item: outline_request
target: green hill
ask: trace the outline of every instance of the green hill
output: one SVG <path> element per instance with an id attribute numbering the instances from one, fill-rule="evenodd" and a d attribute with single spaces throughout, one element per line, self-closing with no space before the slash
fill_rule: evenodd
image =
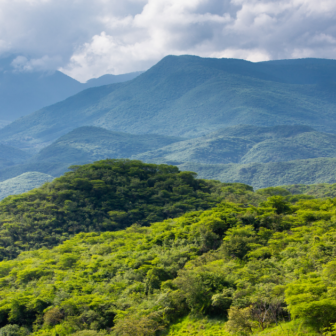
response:
<path id="1" fill-rule="evenodd" d="M 312 126 L 319 130 L 336 132 L 336 121 L 334 113 L 336 102 L 334 95 L 335 85 L 336 61 L 326 60 L 310 59 L 253 63 L 241 60 L 227 59 L 204 59 L 192 56 L 169 56 L 147 71 L 129 82 L 88 89 L 66 100 L 38 111 L 7 126 L 0 131 L 0 141 L 10 144 L 15 144 L 21 148 L 41 148 L 74 129 L 86 125 L 99 126 L 110 130 L 135 134 L 153 133 L 173 136 L 196 137 L 218 129 L 239 124 L 250 124 L 262 126 L 269 126 L 283 124 L 303 124 Z"/>
<path id="2" fill-rule="evenodd" d="M 0 182 L 0 200 L 10 195 L 20 194 L 33 189 L 41 186 L 43 183 L 52 181 L 54 177 L 49 175 L 37 172 L 28 172 L 13 178 L 9 179 L 2 182 Z"/>
<path id="3" fill-rule="evenodd" d="M 82 166 L 74 166 L 71 171 L 43 186 L 21 195 L 7 197 L 0 204 L 0 259 L 16 257 L 19 252 L 44 247 L 54 246 L 80 232 L 97 232 L 119 230 L 133 224 L 144 225 L 169 218 L 173 218 L 181 215 L 188 211 L 207 209 L 221 201 L 223 197 L 218 194 L 219 182 L 195 179 L 195 173 L 185 172 L 180 172 L 176 166 L 145 164 L 139 161 L 119 160 L 105 160 Z"/>
<path id="4" fill-rule="evenodd" d="M 134 225 L 118 232 L 90 233 L 83 232 L 51 249 L 41 249 L 22 253 L 17 259 L 0 262 L 0 334 L 6 335 L 63 336 L 72 335 L 91 336 L 106 335 L 121 336 L 188 335 L 211 336 L 271 335 L 278 336 L 299 334 L 317 336 L 324 330 L 326 335 L 333 335 L 332 330 L 336 325 L 336 300 L 335 241 L 336 229 L 334 218 L 336 207 L 336 200 L 301 200 L 295 204 L 287 203 L 282 196 L 274 196 L 256 207 L 224 202 L 209 210 L 193 212 L 144 227 Z"/>
<path id="5" fill-rule="evenodd" d="M 179 165 L 179 169 L 196 172 L 200 178 L 219 180 L 225 182 L 238 182 L 250 185 L 257 189 L 273 186 L 279 186 L 293 184 L 307 184 L 330 183 L 336 183 L 336 158 L 317 158 L 315 159 L 299 160 L 283 162 L 257 163 L 243 164 L 209 164 L 187 163 Z"/>
<path id="6" fill-rule="evenodd" d="M 306 126 L 296 125 L 291 126 L 287 125 L 271 127 L 262 127 L 241 125 L 227 128 L 202 137 L 183 141 L 146 153 L 139 154 L 133 157 L 146 162 L 181 164 L 187 162 L 207 164 L 246 163 L 250 163 L 254 162 L 261 163 L 298 160 L 303 159 L 325 157 L 336 157 L 336 136 L 333 134 L 318 132 L 311 128 Z"/>

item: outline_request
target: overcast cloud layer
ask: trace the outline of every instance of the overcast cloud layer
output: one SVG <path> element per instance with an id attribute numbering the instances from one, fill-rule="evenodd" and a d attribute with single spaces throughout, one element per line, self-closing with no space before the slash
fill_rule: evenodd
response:
<path id="1" fill-rule="evenodd" d="M 336 0 L 330 0 L 121 0 L 0 0 L 0 55 L 7 55 L 13 52 L 19 56 L 12 65 L 18 71 L 53 70 L 58 68 L 69 75 L 81 81 L 108 73 L 117 74 L 147 69 L 168 54 L 191 54 L 210 57 L 230 57 L 258 61 L 274 59 L 313 57 L 336 59 Z"/>

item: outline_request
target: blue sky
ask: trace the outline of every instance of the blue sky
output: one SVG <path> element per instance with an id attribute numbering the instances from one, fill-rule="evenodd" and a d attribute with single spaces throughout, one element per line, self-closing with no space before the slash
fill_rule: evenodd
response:
<path id="1" fill-rule="evenodd" d="M 275 59 L 313 57 L 336 59 L 336 0 L 172 0 L 0 0 L 0 57 L 14 53 L 19 56 L 13 64 L 13 69 L 20 71 L 53 70 L 58 69 L 81 81 L 108 73 L 117 74 L 147 69 L 168 54 L 190 54 L 208 57 L 228 57 L 259 61 Z"/>

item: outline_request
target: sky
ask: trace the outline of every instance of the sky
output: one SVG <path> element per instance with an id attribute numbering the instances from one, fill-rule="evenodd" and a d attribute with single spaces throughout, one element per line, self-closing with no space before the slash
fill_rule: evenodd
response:
<path id="1" fill-rule="evenodd" d="M 278 59 L 313 57 L 336 59 L 336 0 L 0 0 L 0 58 L 14 53 L 16 57 L 12 64 L 14 71 L 53 71 L 57 69 L 82 82 L 106 74 L 121 74 L 136 71 L 146 70 L 167 55 L 178 55 L 187 54 L 220 58 L 240 58 L 255 62 Z"/>

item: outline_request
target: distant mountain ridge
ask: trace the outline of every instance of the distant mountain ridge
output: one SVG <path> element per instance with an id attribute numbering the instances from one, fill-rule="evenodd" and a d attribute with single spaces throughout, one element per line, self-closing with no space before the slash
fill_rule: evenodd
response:
<path id="1" fill-rule="evenodd" d="M 6 166 L 0 167 L 0 182 L 9 179 L 27 172 L 40 172 L 54 176 L 58 176 L 67 171 L 69 166 L 74 165 L 89 163 L 99 160 L 110 158 L 129 158 L 134 155 L 166 146 L 179 141 L 184 140 L 183 138 L 152 134 L 135 135 L 118 132 L 113 132 L 102 128 L 91 126 L 84 126 L 74 130 L 60 138 L 50 145 L 44 148 L 37 154 L 33 156 L 26 154 L 25 160 L 22 160 L 16 164 L 14 162 L 10 167 Z M 0 146 L 0 161 L 1 159 L 1 144 Z M 25 152 L 17 150 L 20 154 Z M 2 145 L 5 148 L 10 147 Z"/>
<path id="2" fill-rule="evenodd" d="M 184 140 L 183 138 L 165 136 L 153 134 L 135 135 L 118 132 L 113 132 L 102 128 L 91 126 L 84 126 L 74 130 L 60 138 L 49 146 L 41 150 L 38 154 L 33 157 L 30 161 L 36 163 L 45 161 L 66 163 L 71 164 L 87 163 L 108 158 L 128 158 L 134 155 L 162 147 Z"/>
<path id="3" fill-rule="evenodd" d="M 113 132 L 99 127 L 87 126 L 80 127 L 61 137 L 35 155 L 18 164 L 0 169 L 0 181 L 4 181 L 27 172 L 38 172 L 57 177 L 67 171 L 69 166 L 87 163 L 108 158 L 127 158 L 139 160 L 149 163 L 163 163 L 176 165 L 182 170 L 195 171 L 202 178 L 221 180 L 223 182 L 241 182 L 251 185 L 256 188 L 262 188 L 277 185 L 307 183 L 311 184 L 328 182 L 336 184 L 336 135 L 332 134 L 319 132 L 308 126 L 300 125 L 282 125 L 271 127 L 261 127 L 249 125 L 239 125 L 216 131 L 206 136 L 192 139 L 187 139 L 151 134 L 136 135 L 118 132 Z"/>
<path id="4" fill-rule="evenodd" d="M 197 172 L 199 178 L 223 181 L 232 183 L 235 182 L 244 183 L 252 186 L 256 189 L 264 188 L 272 186 L 279 186 L 297 184 L 309 184 L 336 183 L 336 158 L 316 158 L 312 159 L 277 162 L 240 164 L 209 164 L 185 163 L 178 166 L 181 170 Z"/>
<path id="5" fill-rule="evenodd" d="M 133 79 L 142 72 L 120 75 L 105 75 L 101 77 L 89 80 L 88 82 L 83 84 L 59 71 L 52 73 L 45 71 L 27 71 L 17 70 L 11 65 L 16 56 L 11 56 L 4 58 L 0 58 L 0 128 L 2 123 L 5 124 L 16 119 L 27 115 L 46 106 L 59 102 L 87 88 L 122 82 Z"/>
<path id="6" fill-rule="evenodd" d="M 270 127 L 260 127 L 248 125 L 239 125 L 216 131 L 205 136 L 197 138 L 185 140 L 153 151 L 139 154 L 132 157 L 146 162 L 167 163 L 180 165 L 185 162 L 192 162 L 205 164 L 248 163 L 256 162 L 261 163 L 274 162 L 323 157 L 336 157 L 336 135 L 319 132 L 308 126 L 300 125 L 285 125 Z"/>
<path id="7" fill-rule="evenodd" d="M 248 124 L 262 126 L 271 126 L 285 124 L 302 124 L 312 126 L 316 129 L 336 133 L 336 97 L 334 93 L 336 88 L 336 61 L 319 59 L 287 60 L 256 63 L 232 59 L 205 59 L 193 56 L 168 56 L 149 70 L 129 82 L 89 89 L 54 105 L 42 109 L 7 126 L 0 131 L 0 141 L 23 148 L 33 147 L 40 148 L 44 147 L 63 135 L 80 126 L 99 126 L 110 130 L 135 134 L 153 133 L 193 138 L 219 129 L 240 124 Z"/>
<path id="8" fill-rule="evenodd" d="M 37 172 L 28 172 L 7 180 L 0 183 L 0 200 L 10 195 L 14 195 L 23 193 L 39 187 L 46 182 L 49 182 L 53 180 L 53 177 L 49 175 Z"/>
<path id="9" fill-rule="evenodd" d="M 23 163 L 28 160 L 31 156 L 30 154 L 19 149 L 1 144 L 0 145 L 0 169 Z"/>

